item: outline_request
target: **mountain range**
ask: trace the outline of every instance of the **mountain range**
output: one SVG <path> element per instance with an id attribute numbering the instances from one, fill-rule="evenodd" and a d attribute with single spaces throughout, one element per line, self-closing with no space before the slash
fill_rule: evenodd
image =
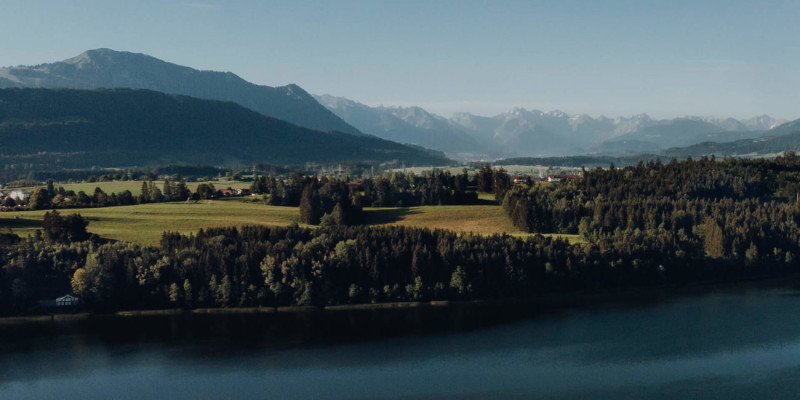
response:
<path id="1" fill-rule="evenodd" d="M 457 157 L 462 153 L 481 155 L 490 154 L 540 156 L 567 155 L 573 154 L 654 151 L 706 141 L 729 141 L 756 137 L 785 122 L 765 115 L 741 121 L 731 118 L 723 119 L 693 116 L 662 120 L 654 119 L 645 114 L 628 117 L 607 118 L 603 116 L 594 118 L 584 114 L 572 115 L 559 111 L 546 112 L 519 108 L 491 117 L 480 116 L 467 113 L 457 113 L 447 118 L 428 112 L 418 107 L 371 107 L 346 98 L 324 95 L 315 97 L 321 104 L 363 132 L 387 139 L 415 144 L 443 151 Z"/>
<path id="2" fill-rule="evenodd" d="M 649 152 L 609 155 L 584 155 L 549 157 L 514 157 L 494 161 L 498 165 L 564 166 L 577 167 L 605 167 L 612 163 L 617 166 L 635 165 L 641 161 L 659 159 L 663 161 L 673 159 L 682 159 L 688 157 L 714 156 L 719 157 L 772 157 L 788 151 L 800 152 L 800 119 L 788 122 L 769 130 L 762 136 L 755 138 L 736 140 L 722 143 L 713 141 L 707 141 L 688 146 L 671 148 L 655 152 Z"/>
<path id="3" fill-rule="evenodd" d="M 443 156 L 371 136 L 313 130 L 263 115 L 235 103 L 203 99 L 139 89 L 97 89 L 93 90 L 0 88 L 0 163 L 7 167 L 14 163 L 37 164 L 49 168 L 57 167 L 72 168 L 152 166 L 178 164 L 224 165 L 237 166 L 264 162 L 281 165 L 312 163 L 332 163 L 351 160 L 367 162 L 404 162 L 410 165 L 441 165 L 448 162 Z"/>
<path id="4" fill-rule="evenodd" d="M 458 127 L 450 123 L 446 118 L 430 113 L 419 107 L 372 107 L 344 98 L 327 95 L 315 96 L 317 101 L 353 126 L 359 126 L 361 131 L 389 140 L 405 143 L 409 143 L 429 148 L 442 150 L 450 153 L 473 152 L 480 147 L 477 140 Z"/>
<path id="5" fill-rule="evenodd" d="M 313 96 L 297 85 L 274 87 L 252 84 L 230 72 L 203 71 L 170 63 L 147 55 L 106 49 L 95 49 L 63 61 L 46 64 L 0 68 L 0 88 L 57 88 L 80 89 L 115 88 L 143 89 L 209 100 L 230 101 L 263 115 L 322 132 L 337 132 L 410 144 L 443 152 L 454 158 L 472 160 L 519 156 L 560 156 L 581 154 L 600 155 L 654 153 L 710 142 L 721 143 L 752 139 L 767 135 L 771 137 L 781 136 L 772 131 L 785 122 L 765 115 L 744 120 L 692 116 L 670 119 L 654 119 L 646 114 L 615 118 L 593 117 L 583 114 L 572 115 L 559 111 L 543 111 L 518 108 L 493 116 L 482 116 L 466 113 L 456 113 L 447 119 L 418 107 L 369 106 L 349 99 L 329 95 Z M 402 151 L 409 155 L 421 149 L 412 147 Z M 278 131 L 293 131 L 282 128 Z"/>
<path id="6" fill-rule="evenodd" d="M 723 156 L 770 156 L 790 150 L 795 151 L 800 151 L 800 119 L 777 126 L 765 132 L 765 134 L 757 138 L 743 139 L 727 142 L 708 141 L 685 147 L 670 148 L 661 152 L 664 156 L 679 157 L 709 155 L 713 154 Z"/>

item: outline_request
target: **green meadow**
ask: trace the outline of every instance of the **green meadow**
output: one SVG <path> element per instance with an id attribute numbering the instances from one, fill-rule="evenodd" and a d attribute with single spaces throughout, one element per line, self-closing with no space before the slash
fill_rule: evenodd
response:
<path id="1" fill-rule="evenodd" d="M 251 225 L 283 226 L 299 222 L 299 210 L 295 207 L 268 206 L 258 197 L 247 197 L 219 200 L 146 204 L 130 206 L 58 210 L 63 214 L 79 213 L 90 221 L 88 228 L 90 232 L 107 239 L 136 242 L 147 245 L 157 245 L 163 232 L 168 231 L 187 234 L 196 232 L 202 228 Z M 426 206 L 402 208 L 364 208 L 365 224 L 376 226 L 400 226 L 448 230 L 485 235 L 494 234 L 508 234 L 522 237 L 530 235 L 515 228 L 500 206 L 494 204 L 461 206 Z M 0 232 L 28 236 L 40 228 L 44 210 L 38 211 L 6 212 L 0 213 Z M 578 240 L 577 235 L 554 235 L 563 237 L 573 242 Z M 490 195 L 480 196 L 489 203 Z"/>
<path id="2" fill-rule="evenodd" d="M 151 245 L 157 245 L 164 231 L 180 232 L 186 234 L 196 232 L 202 228 L 250 225 L 254 224 L 269 225 L 287 225 L 298 220 L 299 213 L 297 208 L 269 206 L 261 202 L 251 202 L 232 200 L 214 200 L 210 201 L 159 203 L 130 206 L 76 209 L 58 210 L 63 214 L 79 213 L 90 221 L 87 230 L 101 237 L 116 240 L 131 241 Z M 41 226 L 42 217 L 45 211 L 25 211 L 0 213 L 0 232 L 12 232 L 22 236 L 30 235 Z"/>
<path id="3" fill-rule="evenodd" d="M 401 208 L 364 208 L 366 223 L 370 225 L 395 225 L 419 228 L 440 229 L 481 234 L 524 234 L 514 227 L 510 219 L 506 216 L 501 207 L 494 205 L 472 205 L 468 206 L 425 206 Z"/>

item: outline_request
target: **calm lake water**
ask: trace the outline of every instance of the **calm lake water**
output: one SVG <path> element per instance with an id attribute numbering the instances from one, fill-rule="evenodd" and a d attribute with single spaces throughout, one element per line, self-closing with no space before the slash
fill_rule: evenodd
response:
<path id="1" fill-rule="evenodd" d="M 0 399 L 218 399 L 550 399 L 583 398 L 629 399 L 652 398 L 767 399 L 796 399 L 800 393 L 800 292 L 790 287 L 758 287 L 717 289 L 703 294 L 688 294 L 561 310 L 525 307 L 433 307 L 416 309 L 287 314 L 231 315 L 191 315 L 148 317 L 108 317 L 89 320 L 0 327 Z"/>

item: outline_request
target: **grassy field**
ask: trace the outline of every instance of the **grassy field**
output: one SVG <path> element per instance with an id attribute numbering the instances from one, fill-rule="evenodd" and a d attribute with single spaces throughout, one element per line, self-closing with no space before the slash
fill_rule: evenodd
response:
<path id="1" fill-rule="evenodd" d="M 426 206 L 403 208 L 364 208 L 366 222 L 371 225 L 395 225 L 412 227 L 449 230 L 482 234 L 521 233 L 512 225 L 510 220 L 503 212 L 501 207 L 486 205 L 476 206 Z"/>
<path id="2" fill-rule="evenodd" d="M 60 210 L 62 214 L 79 213 L 90 220 L 88 230 L 104 238 L 134 242 L 150 245 L 157 245 L 164 231 L 182 232 L 186 234 L 196 232 L 202 228 L 249 225 L 254 224 L 284 226 L 299 221 L 298 208 L 269 206 L 260 201 L 249 201 L 250 197 L 225 200 L 147 204 L 132 206 Z M 500 234 L 505 233 L 520 237 L 530 235 L 515 228 L 500 206 L 491 204 L 467 206 L 426 206 L 403 208 L 364 208 L 366 224 L 378 226 L 390 225 L 449 230 L 460 232 L 480 234 Z M 41 227 L 42 217 L 45 211 L 0 212 L 0 232 L 28 236 Z M 577 235 L 554 235 L 564 237 L 573 242 L 577 241 Z M 490 196 L 483 196 L 488 204 Z"/>
<path id="3" fill-rule="evenodd" d="M 56 188 L 59 186 L 63 186 L 65 190 L 72 190 L 76 192 L 83 191 L 90 195 L 94 192 L 95 188 L 100 187 L 106 194 L 118 193 L 129 189 L 135 197 L 141 194 L 142 181 L 111 181 L 109 182 L 89 182 L 79 183 L 55 184 Z M 213 184 L 216 189 L 224 189 L 230 187 L 234 189 L 245 188 L 250 188 L 250 182 L 232 181 L 210 181 L 209 183 Z M 186 182 L 187 188 L 194 192 L 201 182 Z M 163 181 L 154 181 L 157 187 L 163 190 Z M 21 189 L 32 190 L 32 187 L 22 188 Z"/>
<path id="4" fill-rule="evenodd" d="M 132 206 L 60 210 L 62 214 L 79 213 L 90 220 L 88 230 L 104 238 L 154 245 L 159 242 L 162 232 L 167 231 L 186 233 L 196 232 L 201 228 L 249 225 L 255 224 L 270 225 L 287 225 L 298 220 L 299 213 L 297 208 L 269 206 L 260 201 L 256 203 L 232 200 L 210 201 L 147 204 Z M 12 232 L 22 236 L 30 235 L 41 226 L 42 215 L 45 211 L 28 211 L 24 212 L 9 212 L 0 214 L 0 232 Z"/>

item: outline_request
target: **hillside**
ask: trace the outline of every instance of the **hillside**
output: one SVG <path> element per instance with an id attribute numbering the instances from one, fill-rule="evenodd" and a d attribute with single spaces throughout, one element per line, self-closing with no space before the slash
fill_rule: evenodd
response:
<path id="1" fill-rule="evenodd" d="M 73 58 L 59 62 L 41 65 L 0 68 L 0 88 L 19 87 L 67 88 L 72 89 L 118 88 L 146 89 L 206 99 L 232 101 L 265 115 L 287 121 L 316 130 L 325 131 L 332 130 L 356 134 L 360 132 L 320 105 L 315 99 L 299 86 L 292 84 L 280 87 L 272 87 L 253 84 L 230 72 L 202 71 L 166 62 L 148 55 L 104 49 L 98 49 L 85 52 Z"/>
<path id="2" fill-rule="evenodd" d="M 182 164 L 239 165 L 260 162 L 275 164 L 329 163 L 350 160 L 382 162 L 397 160 L 408 164 L 440 164 L 446 161 L 442 156 L 375 137 L 334 132 L 326 133 L 308 129 L 260 114 L 234 103 L 199 99 L 144 90 L 117 89 L 85 90 L 50 89 L 2 89 L 0 93 L 0 155 L 9 160 L 29 163 L 29 159 L 55 166 L 75 168 Z"/>

